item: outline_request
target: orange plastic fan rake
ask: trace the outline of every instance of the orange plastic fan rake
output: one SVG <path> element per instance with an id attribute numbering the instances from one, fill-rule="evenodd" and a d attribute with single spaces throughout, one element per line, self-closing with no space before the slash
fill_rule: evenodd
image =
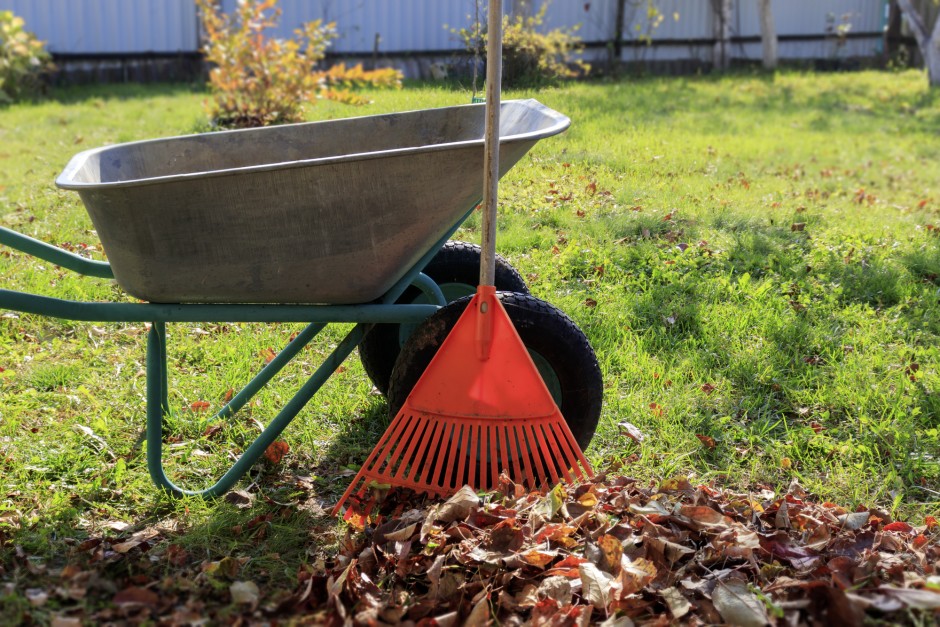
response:
<path id="1" fill-rule="evenodd" d="M 500 472 L 506 472 L 512 480 L 531 488 L 564 480 L 569 482 L 591 476 L 592 470 L 495 291 L 495 232 L 498 183 L 499 113 L 501 70 L 501 0 L 489 0 L 486 121 L 485 132 L 484 206 L 480 287 L 411 392 L 372 453 L 332 512 L 337 515 L 352 496 L 345 518 L 368 515 L 373 506 L 371 487 L 403 487 L 441 497 L 450 496 L 466 484 L 478 489 L 496 488 Z"/>
<path id="2" fill-rule="evenodd" d="M 591 469 L 492 286 L 481 286 L 335 509 L 336 514 L 352 495 L 354 500 L 348 513 L 367 514 L 371 507 L 369 489 L 377 485 L 405 487 L 445 498 L 466 484 L 478 489 L 494 489 L 503 470 L 516 482 L 532 487 L 545 482 L 572 481 L 592 476 Z"/>

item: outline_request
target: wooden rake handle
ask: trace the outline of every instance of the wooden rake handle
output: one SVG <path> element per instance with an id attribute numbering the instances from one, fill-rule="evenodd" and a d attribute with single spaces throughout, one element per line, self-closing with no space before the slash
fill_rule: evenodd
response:
<path id="1" fill-rule="evenodd" d="M 482 249 L 480 284 L 490 286 L 495 285 L 496 222 L 499 170 L 499 128 L 502 64 L 502 0 L 489 0 L 487 48 L 486 99 L 486 111 L 484 141 L 484 208 L 481 245 Z"/>
<path id="2" fill-rule="evenodd" d="M 474 301 L 478 307 L 477 330 L 477 357 L 481 360 L 488 360 L 492 343 L 492 311 L 495 305 L 495 291 L 496 221 L 498 198 L 499 162 L 499 129 L 502 63 L 502 0 L 489 0 L 487 46 L 487 61 L 484 148 L 484 206 L 481 244 L 482 252 L 478 296 Z"/>

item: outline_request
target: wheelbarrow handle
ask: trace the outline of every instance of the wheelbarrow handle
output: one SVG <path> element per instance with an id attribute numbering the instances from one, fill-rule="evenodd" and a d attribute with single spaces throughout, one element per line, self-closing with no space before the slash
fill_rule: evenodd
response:
<path id="1" fill-rule="evenodd" d="M 100 261 L 90 260 L 57 247 L 27 236 L 7 228 L 0 226 L 0 243 L 30 255 L 44 260 L 83 275 L 113 280 L 114 276 L 110 264 Z"/>

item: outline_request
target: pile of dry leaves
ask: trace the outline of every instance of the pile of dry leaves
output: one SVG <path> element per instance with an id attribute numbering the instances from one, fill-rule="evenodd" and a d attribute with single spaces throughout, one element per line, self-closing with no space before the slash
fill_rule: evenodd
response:
<path id="1" fill-rule="evenodd" d="M 467 487 L 443 504 L 410 508 L 399 491 L 386 498 L 380 524 L 349 535 L 344 552 L 333 571 L 307 573 L 294 601 L 296 609 L 319 613 L 322 620 L 375 625 L 413 621 L 419 624 L 586 625 L 669 624 L 677 620 L 689 624 L 861 624 L 866 617 L 906 623 L 940 618 L 940 528 L 931 517 L 922 528 L 894 521 L 882 510 L 847 511 L 830 503 L 813 504 L 795 483 L 783 497 L 768 491 L 743 496 L 674 479 L 650 489 L 629 478 L 601 478 L 569 489 L 559 486 L 542 496 L 504 480 L 501 492 L 482 500 Z"/>
<path id="2" fill-rule="evenodd" d="M 940 526 L 931 516 L 919 527 L 896 521 L 880 509 L 848 511 L 830 503 L 816 504 L 794 483 L 784 496 L 765 489 L 745 496 L 676 478 L 651 487 L 626 477 L 598 477 L 590 482 L 531 493 L 503 478 L 499 491 L 481 497 L 467 487 L 445 502 L 431 501 L 405 490 L 388 491 L 369 519 L 354 517 L 337 554 L 322 556 L 319 536 L 311 541 L 310 554 L 322 557 L 299 571 L 295 588 L 278 589 L 246 565 L 248 557 L 229 556 L 219 561 L 201 560 L 174 542 L 180 530 L 153 527 L 112 539 L 97 537 L 73 545 L 65 568 L 51 572 L 18 549 L 15 563 L 0 566 L 9 593 L 22 587 L 31 610 L 17 619 L 68 627 L 89 623 L 184 625 L 198 624 L 453 625 L 665 625 L 669 624 L 796 625 L 857 625 L 874 620 L 897 624 L 931 624 L 940 619 Z M 260 540 L 271 521 L 297 511 L 298 504 L 281 504 L 234 532 Z M 253 495 L 235 491 L 231 502 L 254 512 Z M 52 581 L 43 587 L 27 581 Z"/>

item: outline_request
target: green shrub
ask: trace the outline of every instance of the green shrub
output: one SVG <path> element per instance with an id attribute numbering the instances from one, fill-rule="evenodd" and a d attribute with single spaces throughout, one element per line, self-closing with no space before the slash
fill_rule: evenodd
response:
<path id="1" fill-rule="evenodd" d="M 395 87 L 400 86 L 401 74 L 395 69 L 364 70 L 361 65 L 351 68 L 340 65 L 325 71 L 315 69 L 335 35 L 334 24 L 312 21 L 295 30 L 294 37 L 289 39 L 266 38 L 263 31 L 276 25 L 281 11 L 276 7 L 277 0 L 241 0 L 232 16 L 221 12 L 213 0 L 197 0 L 206 37 L 203 49 L 207 60 L 212 66 L 209 83 L 212 98 L 207 103 L 207 110 L 215 125 L 226 127 L 249 127 L 303 121 L 305 106 L 316 102 L 319 97 L 354 104 L 367 102 L 351 90 L 365 85 Z"/>
<path id="2" fill-rule="evenodd" d="M 42 75 L 52 68 L 50 55 L 45 51 L 44 42 L 40 41 L 31 33 L 24 30 L 24 20 L 9 11 L 0 11 L 0 103 L 7 103 L 37 94 L 42 86 Z"/>
<path id="3" fill-rule="evenodd" d="M 503 16 L 503 63 L 502 76 L 504 86 L 536 86 L 577 77 L 587 73 L 591 69 L 588 64 L 575 57 L 584 50 L 580 38 L 575 35 L 578 25 L 571 30 L 557 29 L 542 33 L 538 29 L 542 26 L 549 3 L 545 2 L 534 16 Z M 485 57 L 487 41 L 486 25 L 478 20 L 471 28 L 454 30 L 468 51 Z"/>

